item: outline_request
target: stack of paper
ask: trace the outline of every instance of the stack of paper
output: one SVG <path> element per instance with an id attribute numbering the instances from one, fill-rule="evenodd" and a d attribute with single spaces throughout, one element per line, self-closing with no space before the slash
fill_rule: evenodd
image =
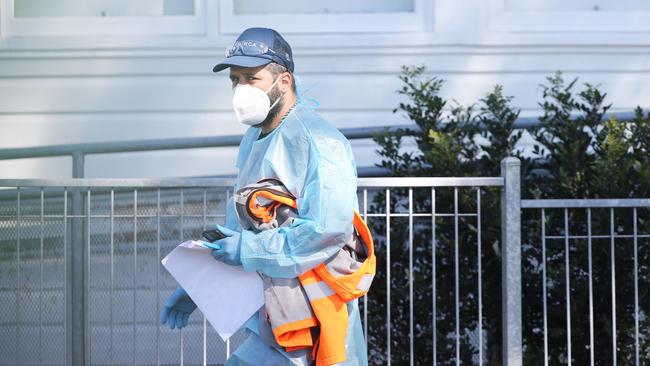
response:
<path id="1" fill-rule="evenodd" d="M 200 241 L 187 241 L 182 243 L 171 252 L 162 260 L 162 264 L 186 291 L 221 337 L 225 341 L 233 334 L 264 304 L 263 289 L 263 282 L 256 272 L 245 272 L 240 266 L 231 266 L 214 259 L 211 254 L 211 249 L 204 247 Z"/>

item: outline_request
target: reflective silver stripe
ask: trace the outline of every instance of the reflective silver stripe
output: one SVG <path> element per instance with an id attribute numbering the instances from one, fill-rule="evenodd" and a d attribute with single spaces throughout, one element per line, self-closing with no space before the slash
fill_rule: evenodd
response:
<path id="1" fill-rule="evenodd" d="M 364 262 L 358 261 L 350 256 L 350 255 L 347 251 L 342 249 L 333 257 L 326 262 L 326 266 L 329 272 L 336 278 L 352 274 L 361 268 Z"/>
<path id="2" fill-rule="evenodd" d="M 313 313 L 311 307 L 298 279 L 296 278 L 285 279 L 281 278 L 272 278 L 267 276 L 261 275 L 265 287 L 264 292 L 265 304 L 269 317 L 273 329 L 286 324 L 313 317 Z"/>
<path id="3" fill-rule="evenodd" d="M 314 283 L 304 286 L 303 287 L 308 297 L 311 301 L 330 296 L 336 294 L 324 281 L 319 281 Z"/>
<path id="4" fill-rule="evenodd" d="M 346 275 L 352 274 L 354 272 L 349 270 L 349 266 L 355 264 L 351 258 L 343 251 L 339 251 L 337 254 L 326 262 L 326 266 L 329 272 L 336 278 Z M 342 256 L 342 252 L 345 253 Z"/>
<path id="5" fill-rule="evenodd" d="M 357 289 L 360 290 L 364 291 L 368 291 L 371 285 L 374 278 L 374 274 L 367 274 L 363 275 L 357 286 Z"/>
<path id="6" fill-rule="evenodd" d="M 247 198 L 248 197 L 237 194 L 238 195 L 234 195 L 233 198 L 235 202 L 242 205 L 246 205 L 247 203 Z"/>
<path id="7" fill-rule="evenodd" d="M 367 258 L 365 258 L 366 254 L 369 250 L 366 245 L 357 234 L 354 234 L 350 240 L 343 248 L 339 250 L 335 256 L 329 259 L 326 263 L 329 272 L 336 278 L 352 274 L 358 271 L 363 265 Z"/>

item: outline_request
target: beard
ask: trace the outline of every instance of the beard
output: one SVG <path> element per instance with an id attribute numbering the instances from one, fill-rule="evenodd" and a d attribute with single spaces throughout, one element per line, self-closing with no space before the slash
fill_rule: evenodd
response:
<path id="1" fill-rule="evenodd" d="M 283 94 L 279 89 L 275 87 L 269 92 L 269 98 L 271 105 L 276 104 L 270 109 L 266 118 L 259 124 L 254 127 L 260 128 L 270 125 L 272 121 L 276 118 L 284 105 L 284 100 L 277 100 L 282 98 Z"/>

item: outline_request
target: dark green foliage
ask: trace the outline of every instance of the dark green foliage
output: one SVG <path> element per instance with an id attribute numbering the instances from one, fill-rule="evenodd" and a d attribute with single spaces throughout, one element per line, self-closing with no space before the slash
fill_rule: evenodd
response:
<path id="1" fill-rule="evenodd" d="M 639 108 L 633 121 L 602 120 L 609 107 L 599 87 L 588 84 L 576 92 L 577 79 L 566 84 L 559 72 L 548 78 L 542 89 L 540 125 L 528 132 L 536 141 L 532 151 L 524 153 L 516 146 L 524 132 L 513 127 L 520 113 L 499 84 L 476 104 L 466 107 L 450 103 L 439 96 L 444 80 L 427 75 L 424 67 L 404 67 L 400 78 L 405 85 L 397 92 L 409 98 L 394 111 L 403 113 L 421 129 L 414 134 L 404 129 L 376 136 L 381 164 L 393 176 L 499 176 L 501 159 L 511 155 L 522 161 L 522 198 L 621 198 L 650 196 L 650 117 Z M 478 355 L 477 218 L 468 214 L 454 221 L 453 216 L 438 216 L 435 221 L 435 252 L 432 247 L 432 222 L 430 217 L 414 219 L 413 240 L 413 295 L 415 364 L 432 364 L 433 312 L 432 273 L 435 255 L 437 365 L 456 364 L 456 289 L 455 254 L 458 249 L 460 354 L 461 364 L 476 364 Z M 485 365 L 501 365 L 501 307 L 500 218 L 498 190 L 438 188 L 434 191 L 436 213 L 476 212 L 477 194 L 481 200 L 481 235 L 483 356 Z M 523 210 L 522 250 L 525 364 L 541 364 L 543 357 L 540 215 L 539 210 Z M 409 223 L 405 218 L 393 216 L 391 220 L 390 244 L 391 358 L 393 364 L 409 364 Z M 565 250 L 563 240 L 548 240 L 546 244 L 550 364 L 562 364 L 566 358 Z M 575 364 L 589 364 L 588 276 L 586 240 L 572 238 L 569 243 L 573 358 Z M 593 276 L 596 337 L 597 364 L 611 364 L 611 256 L 608 238 L 593 241 Z M 387 306 L 386 223 L 385 218 L 373 218 L 370 222 L 377 235 L 378 273 L 369 298 L 369 351 L 371 364 L 386 364 L 386 310 Z M 633 360 L 633 297 L 632 240 L 618 239 L 615 251 L 616 279 L 618 358 L 623 364 Z M 566 213 L 569 226 L 565 228 L 563 210 L 546 210 L 546 235 L 587 235 L 587 210 L 571 210 Z M 639 239 L 639 304 L 648 303 L 650 242 Z M 610 210 L 591 211 L 592 234 L 607 235 L 610 230 Z M 432 192 L 428 189 L 414 189 L 412 203 L 414 212 L 431 213 Z M 615 210 L 614 227 L 618 234 L 632 234 L 632 210 Z M 408 190 L 391 190 L 390 213 L 408 212 Z M 379 192 L 373 196 L 371 208 L 378 215 L 386 212 L 386 194 Z M 638 232 L 650 232 L 647 209 L 637 211 Z M 650 342 L 641 341 L 642 354 L 650 352 Z M 641 333 L 650 331 L 648 321 L 641 319 Z M 405 149 L 404 141 L 414 141 L 415 148 Z M 649 312 L 648 305 L 641 305 L 642 311 Z"/>

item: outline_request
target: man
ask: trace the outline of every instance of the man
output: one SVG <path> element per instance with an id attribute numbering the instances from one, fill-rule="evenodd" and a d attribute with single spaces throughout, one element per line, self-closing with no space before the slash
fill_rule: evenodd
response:
<path id="1" fill-rule="evenodd" d="M 215 73 L 229 68 L 233 91 L 233 108 L 238 121 L 250 126 L 241 142 L 236 165 L 238 169 L 235 190 L 258 182 L 264 179 L 274 179 L 283 183 L 297 201 L 297 216 L 291 225 L 258 232 L 243 229 L 237 219 L 233 202 L 229 202 L 225 227 L 217 226 L 227 237 L 213 243 L 217 248 L 212 253 L 216 259 L 232 265 L 241 265 L 247 271 L 256 271 L 268 277 L 282 279 L 295 278 L 331 258 L 353 237 L 353 212 L 357 208 L 356 185 L 356 168 L 350 145 L 346 138 L 305 103 L 298 94 L 291 48 L 281 35 L 272 29 L 251 28 L 244 31 L 226 52 L 226 59 L 213 68 Z M 309 365 L 313 363 L 311 348 L 289 352 L 274 341 L 265 318 L 264 308 L 247 322 L 246 326 L 250 331 L 249 336 L 227 361 L 225 365 Z M 357 300 L 346 303 L 349 316 L 345 344 L 345 365 L 368 365 Z M 197 307 L 180 287 L 172 295 L 165 304 L 160 318 L 172 328 L 186 326 L 189 314 Z"/>

